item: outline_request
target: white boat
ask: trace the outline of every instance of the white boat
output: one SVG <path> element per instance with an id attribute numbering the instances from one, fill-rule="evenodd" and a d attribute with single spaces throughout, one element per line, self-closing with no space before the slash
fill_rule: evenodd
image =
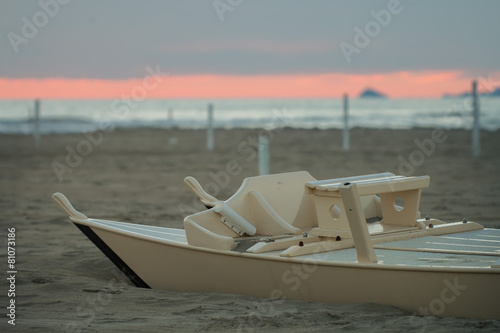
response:
<path id="1" fill-rule="evenodd" d="M 359 303 L 370 302 L 394 306 L 418 315 L 455 316 L 482 319 L 500 319 L 500 230 L 483 228 L 480 224 L 469 221 L 446 223 L 434 218 L 420 217 L 419 204 L 421 190 L 429 185 L 429 176 L 403 177 L 387 173 L 318 181 L 305 171 L 246 178 L 237 192 L 226 201 L 220 201 L 206 193 L 194 178 L 188 176 L 184 181 L 209 209 L 186 217 L 183 229 L 177 229 L 118 222 L 90 218 L 75 210 L 63 194 L 55 193 L 53 199 L 79 229 L 138 287 L 180 291 L 239 294 L 264 298 L 284 298 L 331 303 Z"/>

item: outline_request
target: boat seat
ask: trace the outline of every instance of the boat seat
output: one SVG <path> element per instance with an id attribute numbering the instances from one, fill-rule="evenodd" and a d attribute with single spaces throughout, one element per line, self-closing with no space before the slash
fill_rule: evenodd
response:
<path id="1" fill-rule="evenodd" d="M 282 219 L 273 209 L 265 199 L 260 192 L 254 191 L 248 192 L 248 204 L 252 212 L 253 218 L 249 221 L 236 212 L 230 207 L 230 203 L 219 201 L 214 208 L 200 213 L 189 216 L 184 220 L 187 240 L 190 245 L 200 246 L 220 250 L 230 250 L 237 246 L 234 238 L 240 236 L 245 236 L 263 235 L 267 236 L 290 235 L 296 235 L 301 234 L 301 230 L 292 226 Z"/>
<path id="2" fill-rule="evenodd" d="M 220 221 L 221 216 L 216 213 L 214 209 L 211 209 L 188 216 L 184 220 L 184 227 L 186 234 L 186 238 L 189 245 L 219 250 L 228 251 L 236 247 L 236 243 L 234 239 L 238 234 L 229 228 Z"/>
<path id="3" fill-rule="evenodd" d="M 380 224 L 407 228 L 418 227 L 417 219 L 420 218 L 419 205 L 421 189 L 429 186 L 430 180 L 428 176 L 414 177 L 397 176 L 391 173 L 383 173 L 347 178 L 343 178 L 312 182 L 305 183 L 309 192 L 314 198 L 318 227 L 312 230 L 310 234 L 331 237 L 350 237 L 351 233 L 341 194 L 339 190 L 343 183 L 355 183 L 366 217 L 370 218 L 375 213 L 382 217 Z M 396 202 L 402 202 L 405 206 L 400 206 Z M 367 208 L 371 209 L 367 215 Z"/>

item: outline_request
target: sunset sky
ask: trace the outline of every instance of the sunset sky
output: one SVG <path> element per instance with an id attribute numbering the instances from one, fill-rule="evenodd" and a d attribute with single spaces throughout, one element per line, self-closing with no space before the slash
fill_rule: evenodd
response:
<path id="1" fill-rule="evenodd" d="M 142 1 L 114 0 L 104 1 L 39 0 L 33 1 L 4 1 L 0 6 L 0 99 L 67 98 L 114 98 L 129 95 L 153 98 L 319 98 L 339 97 L 346 93 L 355 96 L 369 86 L 394 98 L 440 97 L 445 93 L 459 93 L 469 90 L 472 79 L 479 79 L 482 91 L 500 86 L 500 46 L 498 42 L 500 1 L 445 0 L 437 1 L 386 0 L 382 1 L 286 0 Z"/>

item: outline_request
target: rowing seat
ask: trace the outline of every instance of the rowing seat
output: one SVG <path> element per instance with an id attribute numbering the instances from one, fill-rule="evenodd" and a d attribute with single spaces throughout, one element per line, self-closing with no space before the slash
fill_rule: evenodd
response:
<path id="1" fill-rule="evenodd" d="M 313 196 L 318 226 L 310 231 L 312 235 L 328 237 L 352 237 L 351 230 L 340 191 L 340 187 L 346 183 L 355 183 L 366 218 L 382 217 L 378 230 L 389 230 L 418 227 L 418 221 L 420 217 L 419 208 L 421 189 L 428 187 L 430 180 L 429 176 L 413 177 L 398 176 L 391 173 L 382 173 L 355 177 L 307 182 L 306 186 L 309 192 Z M 395 202 L 402 202 L 405 206 L 400 206 Z"/>

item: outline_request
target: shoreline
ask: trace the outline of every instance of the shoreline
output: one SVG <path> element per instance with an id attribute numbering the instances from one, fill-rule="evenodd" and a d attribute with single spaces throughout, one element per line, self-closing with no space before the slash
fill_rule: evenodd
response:
<path id="1" fill-rule="evenodd" d="M 207 131 L 206 127 L 187 127 L 163 125 L 159 126 L 152 126 L 147 124 L 143 126 L 133 127 L 113 127 L 113 129 L 109 131 L 106 129 L 98 127 L 88 131 L 86 130 L 82 130 L 70 132 L 50 132 L 46 133 L 40 132 L 40 136 L 61 135 L 80 135 L 84 133 L 90 133 L 98 131 L 108 132 L 137 131 L 147 130 L 158 131 Z M 222 125 L 220 126 L 214 126 L 214 130 L 221 131 L 259 131 L 263 130 L 270 131 L 295 130 L 302 131 L 343 131 L 343 127 L 331 127 L 327 128 L 315 127 L 298 127 L 288 126 L 273 128 L 265 128 L 261 126 L 249 127 L 227 127 Z M 405 128 L 389 128 L 381 128 L 357 126 L 349 127 L 350 131 L 362 130 L 381 131 L 415 131 L 441 129 L 447 132 L 459 131 L 471 133 L 472 129 L 460 128 L 455 128 L 433 127 L 425 126 L 421 127 L 417 126 Z M 33 136 L 33 132 L 21 133 L 12 133 L 0 132 L 0 137 L 5 136 Z M 500 131 L 500 128 L 495 129 L 481 128 L 480 132 L 492 133 Z M 32 123 L 28 121 L 25 123 Z"/>

